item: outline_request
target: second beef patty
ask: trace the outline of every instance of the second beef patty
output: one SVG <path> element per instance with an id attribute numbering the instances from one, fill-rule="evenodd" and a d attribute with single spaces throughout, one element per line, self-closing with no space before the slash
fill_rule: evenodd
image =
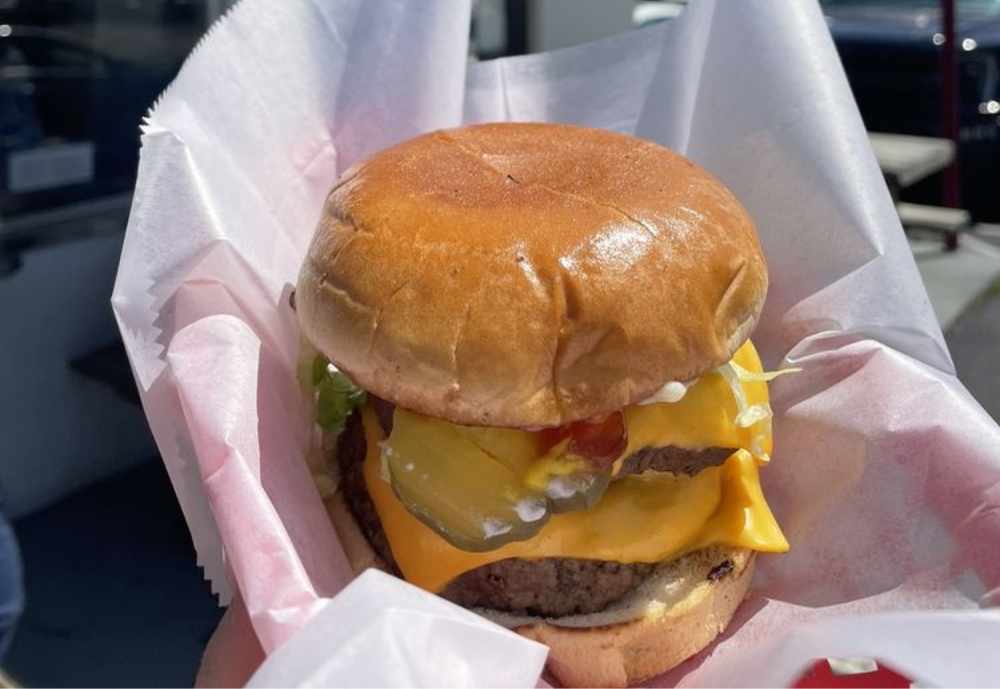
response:
<path id="1" fill-rule="evenodd" d="M 620 599 L 645 580 L 657 565 L 642 563 L 626 564 L 612 561 L 554 557 L 535 559 L 510 558 L 481 566 L 457 577 L 441 592 L 442 596 L 464 607 L 482 607 L 520 615 L 534 615 L 552 617 L 598 612 Z M 399 573 L 376 510 L 366 488 L 362 467 L 366 453 L 366 442 L 360 414 L 353 414 L 338 440 L 337 455 L 346 500 L 362 531 L 375 551 L 393 572 Z M 694 475 L 706 467 L 721 465 L 734 450 L 727 448 L 711 448 L 695 451 L 674 447 L 640 449 L 625 461 L 619 475 L 653 470 Z M 380 423 L 387 434 L 391 431 L 392 406 L 377 400 L 376 409 Z"/>

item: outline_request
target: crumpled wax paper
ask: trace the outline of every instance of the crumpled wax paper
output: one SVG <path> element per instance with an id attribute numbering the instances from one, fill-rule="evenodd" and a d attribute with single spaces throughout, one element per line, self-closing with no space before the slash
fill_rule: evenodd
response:
<path id="1" fill-rule="evenodd" d="M 789 555 L 761 557 L 751 596 L 719 642 L 655 683 L 759 683 L 777 678 L 762 651 L 789 637 L 799 641 L 779 658 L 828 655 L 822 644 L 848 640 L 860 617 L 890 611 L 952 610 L 949 616 L 988 628 L 987 614 L 974 608 L 1000 604 L 1000 430 L 959 382 L 881 176 L 819 8 L 814 2 L 700 0 L 674 21 L 603 41 L 545 54 L 474 63 L 467 62 L 468 2 L 405 3 L 393 0 L 244 0 L 212 29 L 152 111 L 144 127 L 139 180 L 112 301 L 149 420 L 192 533 L 200 564 L 224 602 L 237 586 L 265 652 L 272 655 L 292 636 L 313 654 L 277 655 L 264 668 L 312 659 L 348 673 L 324 681 L 368 684 L 343 652 L 376 661 L 403 629 L 362 619 L 347 605 L 337 621 L 347 629 L 365 629 L 364 641 L 330 645 L 320 632 L 351 574 L 303 457 L 309 426 L 293 376 L 299 336 L 287 299 L 328 189 L 349 165 L 386 146 L 427 130 L 486 120 L 541 120 L 571 122 L 632 133 L 681 151 L 724 180 L 756 219 L 770 269 L 770 292 L 755 339 L 768 367 L 792 363 L 805 371 L 772 383 L 777 451 L 762 475 L 769 501 L 793 547 Z M 978 669 L 974 649 L 925 612 L 910 612 L 913 638 L 937 637 L 934 648 L 896 644 L 888 661 L 905 668 L 931 652 Z M 466 624 L 430 595 L 404 594 L 405 603 L 435 618 L 453 663 L 465 658 L 472 683 L 492 645 L 467 642 L 448 625 Z M 436 634 L 407 639 L 393 676 L 416 684 L 435 676 Z M 501 644 L 511 666 L 536 673 L 538 648 L 515 640 Z M 947 662 L 925 671 L 922 681 L 968 682 L 970 674 L 947 675 Z M 308 668 L 293 667 L 282 678 L 309 677 Z M 819 624 L 829 633 L 789 632 Z"/>

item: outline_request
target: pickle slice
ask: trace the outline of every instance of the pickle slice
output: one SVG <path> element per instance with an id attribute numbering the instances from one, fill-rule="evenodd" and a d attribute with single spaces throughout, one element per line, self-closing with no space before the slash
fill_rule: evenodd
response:
<path id="1" fill-rule="evenodd" d="M 611 480 L 611 470 L 594 466 L 590 459 L 572 453 L 571 439 L 567 438 L 550 448 L 547 454 L 534 462 L 523 475 L 523 481 L 529 487 L 544 493 L 553 512 L 557 513 L 588 509 L 598 502 L 606 490 Z"/>
<path id="2" fill-rule="evenodd" d="M 464 426 L 453 424 L 453 428 L 479 448 L 519 475 L 524 473 L 543 452 L 542 440 L 537 434 L 517 429 Z"/>
<path id="3" fill-rule="evenodd" d="M 585 510 L 594 506 L 603 496 L 609 485 L 611 480 L 610 472 L 577 471 L 569 474 L 553 476 L 546 483 L 545 493 L 552 511 L 558 513 Z"/>
<path id="4" fill-rule="evenodd" d="M 509 542 L 529 539 L 542 528 L 550 514 L 546 497 L 542 492 L 525 485 L 521 480 L 522 468 L 536 451 L 511 431 L 504 433 L 502 429 L 470 429 L 396 408 L 392 434 L 384 444 L 382 453 L 395 493 L 408 510 L 457 548 L 469 551 L 493 550 Z"/>

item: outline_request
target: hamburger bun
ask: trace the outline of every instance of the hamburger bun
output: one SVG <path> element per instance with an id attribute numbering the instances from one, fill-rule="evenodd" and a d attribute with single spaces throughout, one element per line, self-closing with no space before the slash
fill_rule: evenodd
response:
<path id="1" fill-rule="evenodd" d="M 300 323 L 308 340 L 363 389 L 414 411 L 463 424 L 518 427 L 555 426 L 615 411 L 643 400 L 670 380 L 687 381 L 727 361 L 748 336 L 758 319 L 767 289 L 766 266 L 752 222 L 739 202 L 717 179 L 687 159 L 652 143 L 605 131 L 563 125 L 506 123 L 474 126 L 424 135 L 379 153 L 348 171 L 330 194 L 299 277 L 296 299 Z"/>

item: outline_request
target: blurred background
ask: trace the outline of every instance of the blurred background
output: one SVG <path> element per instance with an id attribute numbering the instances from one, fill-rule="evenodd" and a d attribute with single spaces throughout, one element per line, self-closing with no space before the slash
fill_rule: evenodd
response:
<path id="1" fill-rule="evenodd" d="M 29 686 L 190 686 L 202 649 L 221 614 L 197 567 L 187 532 L 141 410 L 109 302 L 135 180 L 141 120 L 208 27 L 232 5 L 231 0 L 0 0 L 0 311 L 5 315 L 0 350 L 0 376 L 7 392 L 0 399 L 0 435 L 6 443 L 0 466 L 0 505 L 14 532 L 0 528 L 0 664 L 16 683 Z M 994 418 L 1000 418 L 1000 370 L 993 359 L 1000 333 L 1000 151 L 1000 0 L 824 0 L 820 3 L 961 378 Z M 690 3 L 679 0 L 478 0 L 470 29 L 470 60 L 556 49 L 677 18 Z"/>

